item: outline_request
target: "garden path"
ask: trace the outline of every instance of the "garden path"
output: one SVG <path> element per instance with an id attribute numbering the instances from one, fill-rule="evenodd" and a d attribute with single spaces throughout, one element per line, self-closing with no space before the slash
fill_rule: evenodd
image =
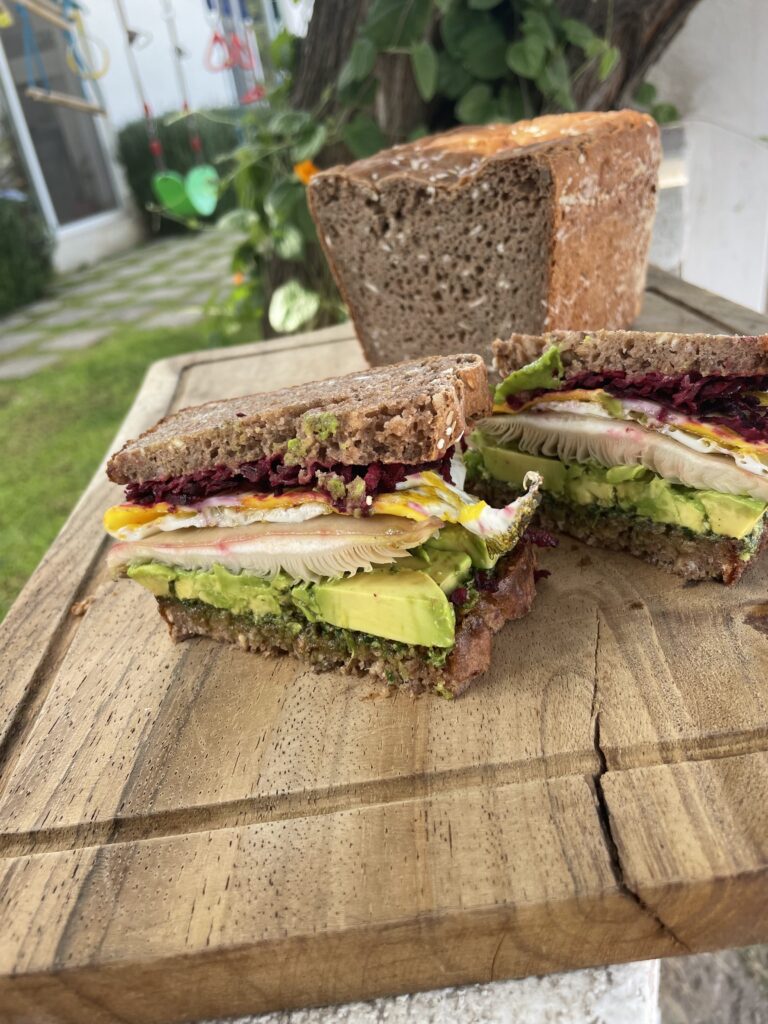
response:
<path id="1" fill-rule="evenodd" d="M 231 260 L 232 238 L 226 233 L 207 231 L 199 234 L 178 236 L 149 243 L 76 273 L 60 277 L 54 283 L 49 296 L 0 319 L 0 380 L 24 378 L 55 363 L 64 353 L 96 345 L 111 335 L 114 330 L 127 324 L 150 329 L 191 325 L 203 316 L 205 303 L 225 282 Z"/>

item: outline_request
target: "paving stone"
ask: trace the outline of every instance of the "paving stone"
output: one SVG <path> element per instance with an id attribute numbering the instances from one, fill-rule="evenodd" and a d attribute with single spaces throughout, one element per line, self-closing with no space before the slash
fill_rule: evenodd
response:
<path id="1" fill-rule="evenodd" d="M 38 326 L 45 327 L 63 327 L 68 326 L 88 320 L 92 315 L 92 311 L 85 307 L 68 307 L 45 317 L 38 321 Z"/>
<path id="2" fill-rule="evenodd" d="M 19 379 L 27 377 L 56 362 L 58 357 L 52 355 L 35 355 L 10 360 L 0 363 L 0 380 Z"/>
<path id="3" fill-rule="evenodd" d="M 83 349 L 92 345 L 106 337 L 109 332 L 103 328 L 92 328 L 81 330 L 71 331 L 45 343 L 42 348 L 48 351 L 63 351 Z"/>
<path id="4" fill-rule="evenodd" d="M 171 310 L 160 313 L 148 320 L 141 325 L 145 328 L 170 328 L 187 326 L 200 320 L 203 314 L 202 307 L 189 307 L 180 309 Z"/>
<path id="5" fill-rule="evenodd" d="M 66 288 L 61 292 L 62 297 L 89 297 L 97 294 L 110 287 L 110 280 L 106 278 L 90 282 L 85 283 L 76 287 Z"/>
<path id="6" fill-rule="evenodd" d="M 61 308 L 61 299 L 50 299 L 41 302 L 37 302 L 28 307 L 30 317 L 36 317 L 50 313 Z"/>
<path id="7" fill-rule="evenodd" d="M 0 331 L 10 331 L 20 326 L 29 326 L 31 321 L 28 311 L 28 306 L 21 311 L 1 319 L 0 320 Z"/>
<path id="8" fill-rule="evenodd" d="M 155 302 L 162 302 L 166 301 L 177 300 L 185 296 L 190 297 L 192 292 L 197 291 L 188 284 L 183 286 L 175 285 L 166 285 L 158 287 L 153 286 L 148 286 L 147 290 L 142 293 L 143 298 L 150 299 Z"/>
<path id="9" fill-rule="evenodd" d="M 145 317 L 150 313 L 155 311 L 156 306 L 143 303 L 132 303 L 134 304 L 106 309 L 101 310 L 98 318 L 100 323 L 127 323 L 140 320 Z"/>
<path id="10" fill-rule="evenodd" d="M 30 343 L 40 339 L 42 334 L 37 330 L 29 330 L 5 333 L 5 324 L 0 323 L 0 354 L 5 354 L 14 352 Z"/>

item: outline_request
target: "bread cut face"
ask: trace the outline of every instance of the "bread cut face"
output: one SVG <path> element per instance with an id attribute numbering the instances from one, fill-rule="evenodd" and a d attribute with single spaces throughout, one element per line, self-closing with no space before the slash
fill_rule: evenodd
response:
<path id="1" fill-rule="evenodd" d="M 309 185 L 309 202 L 324 250 L 370 362 L 380 364 L 418 354 L 470 350 L 487 353 L 490 339 L 516 332 L 537 333 L 551 328 L 628 327 L 639 311 L 645 279 L 646 258 L 656 203 L 656 180 L 660 153 L 657 128 L 650 118 L 633 111 L 548 116 L 515 124 L 460 128 L 388 150 L 364 160 L 317 174 Z"/>

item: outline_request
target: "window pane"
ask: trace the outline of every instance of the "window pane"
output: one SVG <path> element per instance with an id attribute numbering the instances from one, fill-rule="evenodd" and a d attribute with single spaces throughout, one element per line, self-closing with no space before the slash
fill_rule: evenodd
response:
<path id="1" fill-rule="evenodd" d="M 3 30 L 1 40 L 7 56 L 18 95 L 57 217 L 62 225 L 117 207 L 116 198 L 103 149 L 92 115 L 32 100 L 25 95 L 27 79 L 24 57 L 21 18 L 17 17 L 13 26 Z M 82 82 L 68 67 L 66 61 L 66 43 L 62 31 L 32 14 L 31 19 L 37 46 L 41 55 L 51 89 L 78 96 L 83 96 Z"/>

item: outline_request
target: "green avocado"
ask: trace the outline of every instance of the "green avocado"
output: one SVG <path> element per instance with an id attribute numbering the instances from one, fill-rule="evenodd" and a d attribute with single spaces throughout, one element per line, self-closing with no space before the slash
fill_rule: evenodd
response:
<path id="1" fill-rule="evenodd" d="M 130 566 L 127 570 L 127 576 L 139 583 L 157 597 L 169 596 L 171 592 L 171 585 L 176 575 L 176 571 L 170 567 L 157 563 L 146 563 L 141 565 Z"/>
<path id="2" fill-rule="evenodd" d="M 728 495 L 712 491 L 701 491 L 699 496 L 713 532 L 740 539 L 750 534 L 766 511 L 766 503 L 746 496 Z"/>
<path id="3" fill-rule="evenodd" d="M 322 582 L 304 588 L 300 608 L 321 620 L 337 627 L 368 633 L 409 644 L 449 648 L 455 641 L 455 616 L 453 608 L 440 586 L 426 571 L 399 570 L 378 570 L 360 572 L 347 578 Z"/>
<path id="4" fill-rule="evenodd" d="M 544 489 L 556 494 L 563 493 L 567 476 L 565 465 L 557 460 L 530 455 L 522 452 L 498 448 L 485 442 L 482 434 L 478 433 L 472 435 L 482 453 L 483 462 L 490 475 L 503 482 L 521 484 L 527 472 L 534 471 L 542 475 Z"/>
<path id="5" fill-rule="evenodd" d="M 215 607 L 229 610 L 236 614 L 251 614 L 257 619 L 267 615 L 281 615 L 280 594 L 288 577 L 271 580 L 246 573 L 234 574 L 215 564 L 211 570 L 206 572 L 179 571 L 174 586 L 175 596 L 182 600 L 198 600 Z"/>
<path id="6" fill-rule="evenodd" d="M 618 466 L 607 468 L 594 464 L 565 464 L 555 459 L 534 456 L 489 444 L 484 435 L 476 431 L 472 439 L 488 473 L 500 481 L 521 487 L 526 471 L 537 471 L 543 476 L 543 489 L 576 505 L 598 505 L 604 508 L 614 508 L 661 523 L 675 525 L 699 534 L 709 533 L 740 539 L 750 534 L 768 508 L 768 504 L 752 498 L 684 487 L 669 482 L 641 466 Z"/>
<path id="7" fill-rule="evenodd" d="M 407 570 L 424 572 L 434 580 L 447 596 L 465 581 L 471 572 L 473 563 L 469 554 L 458 550 L 447 550 L 430 549 L 425 545 L 414 554 L 399 559 L 393 569 L 398 572 Z"/>
<path id="8" fill-rule="evenodd" d="M 569 497 L 574 503 L 584 505 L 597 504 L 604 507 L 613 507 L 616 503 L 616 491 L 613 485 L 605 480 L 605 476 L 591 472 L 589 466 L 575 464 L 567 467 L 563 466 L 566 471 L 566 488 Z"/>
<path id="9" fill-rule="evenodd" d="M 422 550 L 431 556 L 433 552 L 459 552 L 468 555 L 471 561 L 471 565 L 480 569 L 489 569 L 494 567 L 499 557 L 490 554 L 485 540 L 458 524 L 446 524 L 438 533 L 424 544 Z"/>

